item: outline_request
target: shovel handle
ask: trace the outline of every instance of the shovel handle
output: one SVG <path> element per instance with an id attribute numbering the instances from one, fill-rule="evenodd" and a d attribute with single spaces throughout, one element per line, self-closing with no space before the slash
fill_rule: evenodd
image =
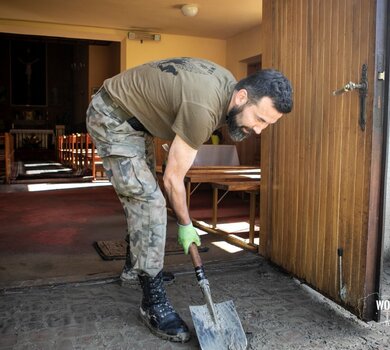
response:
<path id="1" fill-rule="evenodd" d="M 203 282 L 207 282 L 206 283 L 208 287 L 208 282 L 204 269 L 202 261 L 199 254 L 198 249 L 195 243 L 192 243 L 189 248 L 189 253 L 190 253 L 195 272 L 195 274 L 199 283 Z M 204 289 L 201 283 L 201 288 L 203 293 L 205 293 Z"/>
<path id="2" fill-rule="evenodd" d="M 189 252 L 191 256 L 192 261 L 194 268 L 201 267 L 203 266 L 203 264 L 199 254 L 198 249 L 195 243 L 192 243 L 189 248 Z"/>

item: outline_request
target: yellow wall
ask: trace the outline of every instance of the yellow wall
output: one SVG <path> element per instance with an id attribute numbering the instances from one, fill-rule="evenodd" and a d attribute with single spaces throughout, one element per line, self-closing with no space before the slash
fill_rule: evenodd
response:
<path id="1" fill-rule="evenodd" d="M 239 80 L 247 76 L 247 61 L 251 58 L 262 54 L 261 35 L 261 25 L 245 32 L 239 34 L 227 40 L 227 61 L 226 68 L 230 70 L 236 78 L 238 80 Z M 260 153 L 260 140 L 258 136 L 253 136 L 241 142 L 235 143 L 236 145 L 241 165 L 259 165 Z M 222 131 L 226 143 L 233 143 L 230 139 L 227 132 L 226 127 L 224 127 Z"/>
<path id="2" fill-rule="evenodd" d="M 261 35 L 262 35 L 261 26 L 259 25 L 246 32 L 239 34 L 227 40 L 227 63 L 226 67 L 230 70 L 237 79 L 241 79 L 247 75 L 247 65 L 244 61 L 258 55 L 262 54 Z"/>
<path id="3" fill-rule="evenodd" d="M 88 67 L 89 71 L 88 73 L 89 83 L 88 81 L 89 86 L 88 90 L 90 95 L 93 93 L 92 89 L 97 88 L 101 86 L 104 80 L 117 74 L 120 72 L 119 61 L 119 43 L 112 43 L 109 45 L 89 45 L 89 56 L 88 58 L 89 62 Z"/>
<path id="4" fill-rule="evenodd" d="M 127 40 L 127 67 L 130 68 L 152 60 L 181 56 L 196 57 L 207 59 L 215 62 L 223 66 L 226 66 L 226 41 L 224 40 L 195 37 L 177 35 L 163 34 L 161 42 L 147 41 L 142 42 L 135 40 Z"/>

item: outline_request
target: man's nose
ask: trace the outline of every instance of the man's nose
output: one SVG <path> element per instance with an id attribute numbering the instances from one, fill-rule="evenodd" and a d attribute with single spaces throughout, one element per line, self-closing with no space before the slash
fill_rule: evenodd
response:
<path id="1" fill-rule="evenodd" d="M 269 124 L 265 124 L 261 126 L 257 126 L 253 127 L 253 131 L 257 134 L 260 134 L 262 130 L 264 130 L 268 125 Z"/>

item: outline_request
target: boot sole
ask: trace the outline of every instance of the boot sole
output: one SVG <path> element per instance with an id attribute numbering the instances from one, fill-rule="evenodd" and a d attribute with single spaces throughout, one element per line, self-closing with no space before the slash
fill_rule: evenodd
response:
<path id="1" fill-rule="evenodd" d="M 190 340 L 190 333 L 182 333 L 175 335 L 169 335 L 160 331 L 152 326 L 150 324 L 147 318 L 143 313 L 142 309 L 140 307 L 140 310 L 139 315 L 142 322 L 153 334 L 165 340 L 176 342 L 184 343 Z"/>

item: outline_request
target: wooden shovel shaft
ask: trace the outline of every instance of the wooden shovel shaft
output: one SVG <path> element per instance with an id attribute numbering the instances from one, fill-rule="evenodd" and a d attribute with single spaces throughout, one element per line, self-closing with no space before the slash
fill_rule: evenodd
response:
<path id="1" fill-rule="evenodd" d="M 202 261 L 199 254 L 198 249 L 195 243 L 192 243 L 189 248 L 189 253 L 190 253 L 193 265 L 195 268 L 203 266 Z"/>

